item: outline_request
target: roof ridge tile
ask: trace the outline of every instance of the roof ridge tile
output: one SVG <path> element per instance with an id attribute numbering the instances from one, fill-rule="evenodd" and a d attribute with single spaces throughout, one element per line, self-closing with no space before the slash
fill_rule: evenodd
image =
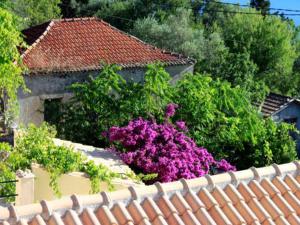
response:
<path id="1" fill-rule="evenodd" d="M 139 200 L 140 197 L 138 192 L 136 188 L 132 186 L 128 187 L 128 191 L 129 190 L 131 194 L 131 199 L 134 200 Z"/>
<path id="2" fill-rule="evenodd" d="M 71 198 L 73 202 L 73 206 L 72 209 L 78 212 L 81 211 L 82 211 L 82 206 L 80 201 L 77 195 L 75 194 L 71 195 L 70 198 Z"/>
<path id="3" fill-rule="evenodd" d="M 231 184 L 235 186 L 237 186 L 239 182 L 237 178 L 236 173 L 232 171 L 229 171 L 228 174 L 230 175 L 231 179 Z"/>
<path id="4" fill-rule="evenodd" d="M 158 192 L 157 193 L 158 196 L 163 195 L 167 194 L 166 193 L 163 186 L 160 182 L 157 182 L 154 184 L 157 189 Z"/>
<path id="5" fill-rule="evenodd" d="M 101 194 L 103 201 L 102 205 L 110 206 L 112 203 L 112 201 L 108 193 L 104 191 L 103 191 L 99 194 Z"/>
<path id="6" fill-rule="evenodd" d="M 9 215 L 9 222 L 12 223 L 16 223 L 18 220 L 18 216 L 17 211 L 15 206 L 11 205 L 8 207 Z"/>
<path id="7" fill-rule="evenodd" d="M 283 175 L 281 169 L 278 164 L 275 163 L 273 164 L 272 165 L 275 170 L 276 174 L 276 176 L 282 176 Z"/>
<path id="8" fill-rule="evenodd" d="M 207 174 L 204 176 L 208 182 L 208 184 L 207 189 L 212 190 L 215 186 L 215 184 L 211 176 L 212 175 Z"/>
<path id="9" fill-rule="evenodd" d="M 259 173 L 257 169 L 258 168 L 252 167 L 249 169 L 253 172 L 254 176 L 255 181 L 256 180 L 260 180 L 261 178 Z"/>
<path id="10" fill-rule="evenodd" d="M 47 220 L 49 219 L 52 213 L 52 209 L 50 207 L 48 203 L 47 205 L 47 201 L 43 200 L 40 202 L 40 203 L 42 207 L 42 218 L 46 219 Z"/>
<path id="11" fill-rule="evenodd" d="M 295 164 L 297 168 L 296 175 L 300 175 L 300 161 L 294 161 L 293 163 Z"/>

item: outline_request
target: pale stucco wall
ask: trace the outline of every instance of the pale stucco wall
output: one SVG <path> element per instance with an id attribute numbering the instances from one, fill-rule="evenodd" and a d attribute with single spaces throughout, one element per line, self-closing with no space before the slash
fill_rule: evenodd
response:
<path id="1" fill-rule="evenodd" d="M 84 195 L 91 194 L 91 184 L 89 179 L 84 173 L 78 172 L 71 172 L 73 173 L 64 174 L 58 179 L 59 189 L 63 197 L 64 196 L 69 196 L 73 194 Z M 32 173 L 35 175 L 34 184 L 33 202 L 38 202 L 42 200 L 52 200 L 58 198 L 54 193 L 52 189 L 49 184 L 50 182 L 50 175 L 45 169 L 35 164 L 32 167 Z M 130 186 L 143 186 L 130 180 L 121 179 L 117 178 L 112 181 L 115 190 L 118 190 L 127 188 Z M 99 182 L 100 187 L 100 191 L 109 191 L 107 183 L 103 182 Z"/>
<path id="2" fill-rule="evenodd" d="M 19 170 L 16 175 L 18 180 L 16 183 L 16 191 L 17 195 L 15 201 L 15 205 L 25 205 L 34 203 L 39 202 L 42 200 L 54 200 L 60 197 L 56 196 L 50 185 L 50 174 L 43 168 L 37 164 L 33 164 L 31 171 L 24 172 Z M 73 172 L 71 173 L 65 174 L 59 177 L 58 182 L 59 186 L 59 190 L 62 196 L 69 196 L 73 194 L 82 195 L 87 195 L 92 193 L 90 180 L 84 173 L 78 172 Z M 112 182 L 114 190 L 118 190 L 127 188 L 130 186 L 141 187 L 145 184 L 135 182 L 129 179 L 125 179 L 115 178 Z M 107 183 L 103 182 L 99 182 L 100 191 L 109 191 Z"/>
<path id="3" fill-rule="evenodd" d="M 123 175 L 134 172 L 113 152 L 103 149 L 63 140 L 53 138 L 55 145 L 69 147 L 74 151 L 79 152 L 84 155 L 85 155 L 88 160 L 92 160 L 97 165 L 101 164 L 104 165 L 112 171 L 122 176 L 122 178 L 117 178 L 113 179 L 112 183 L 116 191 L 130 186 L 141 187 L 145 185 L 141 182 L 138 182 Z M 16 175 L 19 182 L 16 183 L 16 192 L 18 195 L 16 198 L 16 205 L 21 205 L 34 203 L 43 200 L 52 200 L 57 198 L 50 185 L 50 175 L 44 168 L 37 164 L 32 164 L 31 171 L 21 172 L 23 171 L 18 171 Z M 63 197 L 74 194 L 85 195 L 92 193 L 90 180 L 85 173 L 79 172 L 73 172 L 71 173 L 61 175 L 58 180 L 59 189 Z M 99 182 L 100 191 L 108 191 L 108 185 L 104 182 Z"/>
<path id="4" fill-rule="evenodd" d="M 89 76 L 96 77 L 99 73 L 99 71 L 90 71 L 88 72 L 77 72 L 61 74 L 59 73 L 54 73 L 34 75 L 28 75 L 24 76 L 26 85 L 30 92 L 31 93 L 25 93 L 20 90 L 18 94 L 19 103 L 20 111 L 18 120 L 16 121 L 18 125 L 24 124 L 33 123 L 37 125 L 41 124 L 44 120 L 44 99 L 62 98 L 64 102 L 70 98 L 71 94 L 70 90 L 67 88 L 72 84 L 78 82 L 83 82 L 87 80 Z M 140 68 L 133 68 L 129 69 L 124 69 L 118 72 L 127 80 L 134 80 L 135 82 L 139 82 L 143 81 L 146 69 Z M 165 68 L 170 74 L 173 78 L 174 82 L 179 79 L 182 74 L 189 72 L 193 72 L 194 65 L 181 65 L 177 66 L 170 66 Z"/>
<path id="5" fill-rule="evenodd" d="M 18 181 L 17 183 L 16 181 L 16 191 L 17 195 L 15 199 L 15 204 L 18 205 L 24 205 L 33 203 L 35 199 L 34 200 L 35 186 L 35 177 L 33 173 L 30 172 L 32 171 L 17 171 L 16 173 L 16 177 Z"/>

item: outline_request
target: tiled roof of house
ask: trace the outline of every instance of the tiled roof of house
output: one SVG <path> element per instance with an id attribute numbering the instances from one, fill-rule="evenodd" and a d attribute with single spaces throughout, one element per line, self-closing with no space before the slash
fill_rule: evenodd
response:
<path id="1" fill-rule="evenodd" d="M 265 117 L 268 117 L 275 113 L 284 107 L 291 102 L 295 100 L 295 99 L 292 98 L 287 96 L 281 95 L 274 93 L 270 93 L 265 99 L 263 103 L 262 104 L 258 104 L 259 107 L 260 105 L 261 111 Z"/>
<path id="2" fill-rule="evenodd" d="M 194 64 L 193 60 L 178 54 L 165 51 L 145 43 L 138 39 L 121 31 L 105 22 L 96 18 L 76 18 L 72 19 L 60 19 L 51 21 L 28 29 L 23 31 L 26 41 L 30 46 L 22 55 L 24 64 L 29 68 L 30 72 L 42 72 L 53 71 L 51 72 L 70 71 L 95 70 L 101 68 L 101 63 L 116 64 L 126 67 L 143 67 L 148 64 L 159 61 L 168 65 L 177 65 Z"/>
<path id="3" fill-rule="evenodd" d="M 0 225 L 12 224 L 27 225 L 46 225 L 68 225 L 133 224 L 219 224 L 223 225 L 236 224 L 247 224 L 252 225 L 257 224 L 300 224 L 300 162 L 288 163 L 290 164 L 276 165 L 257 169 L 253 168 L 242 171 L 226 173 L 189 180 L 184 180 L 163 184 L 158 183 L 141 189 L 131 188 L 115 192 L 84 196 L 73 196 L 49 202 L 43 201 L 39 204 L 4 208 L 0 209 Z"/>

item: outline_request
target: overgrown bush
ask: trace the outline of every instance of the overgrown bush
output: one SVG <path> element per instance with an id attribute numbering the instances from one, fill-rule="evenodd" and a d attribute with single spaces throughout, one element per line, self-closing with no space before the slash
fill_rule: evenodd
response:
<path id="1" fill-rule="evenodd" d="M 31 124 L 26 129 L 22 131 L 17 139 L 16 147 L 12 148 L 2 144 L 1 147 L 2 147 L 1 151 L 7 155 L 3 163 L 0 164 L 0 170 L 4 171 L 4 173 L 0 173 L 0 181 L 9 178 L 19 169 L 23 170 L 30 169 L 32 163 L 37 163 L 39 164 L 50 173 L 50 185 L 57 196 L 60 196 L 60 192 L 58 186 L 58 178 L 63 174 L 75 171 L 84 172 L 88 175 L 91 181 L 91 188 L 93 193 L 99 192 L 99 181 L 103 181 L 108 183 L 110 189 L 114 189 L 111 182 L 113 178 L 118 176 L 103 165 L 97 165 L 92 161 L 88 160 L 79 152 L 77 152 L 70 148 L 63 146 L 56 146 L 53 141 L 56 134 L 55 129 L 44 122 L 39 128 Z M 13 190 L 3 190 L 9 193 Z"/>
<path id="2" fill-rule="evenodd" d="M 153 180 L 147 181 L 153 183 L 154 181 L 167 182 L 175 181 L 181 178 L 189 179 L 199 177 L 209 173 L 213 173 L 226 171 L 235 170 L 235 167 L 231 166 L 226 160 L 216 161 L 210 153 L 204 147 L 197 147 L 194 141 L 186 135 L 187 129 L 183 121 L 177 121 L 175 126 L 167 121 L 175 112 L 176 105 L 171 104 L 167 106 L 166 114 L 166 121 L 161 124 L 141 118 L 130 121 L 128 125 L 124 127 L 113 127 L 109 129 L 109 140 L 114 143 L 118 143 L 117 152 L 121 151 L 120 156 L 125 163 L 131 166 L 136 173 L 151 174 L 156 174 Z"/>
<path id="3" fill-rule="evenodd" d="M 71 89 L 75 95 L 73 99 L 63 107 L 62 120 L 55 124 L 61 137 L 65 139 L 87 144 L 101 146 L 107 145 L 105 138 L 101 136 L 101 132 L 107 130 L 113 126 L 124 126 L 132 119 L 140 117 L 149 118 L 149 116 L 153 116 L 161 121 L 163 120 L 164 108 L 168 102 L 171 102 L 172 94 L 172 89 L 169 84 L 170 78 L 169 74 L 160 66 L 149 65 L 144 80 L 144 84 L 138 83 L 131 81 L 126 81 L 117 73 L 121 68 L 117 66 L 114 65 L 105 67 L 96 78 L 90 78 L 89 82 L 72 85 Z M 74 132 L 75 130 L 81 132 Z"/>
<path id="4" fill-rule="evenodd" d="M 207 148 L 218 158 L 226 158 L 239 169 L 248 168 L 252 166 L 264 166 L 273 163 L 284 163 L 292 161 L 296 158 L 296 152 L 295 143 L 289 135 L 289 131 L 296 130 L 293 126 L 283 123 L 277 124 L 270 119 L 264 119 L 258 112 L 256 108 L 251 105 L 249 93 L 242 88 L 238 87 L 231 87 L 230 82 L 223 82 L 219 80 L 213 80 L 208 76 L 197 74 L 196 75 L 188 74 L 176 84 L 176 97 L 175 102 L 180 106 L 177 113 L 176 118 L 181 120 L 185 120 L 190 130 L 190 136 L 195 139 L 196 143 Z"/>
<path id="5" fill-rule="evenodd" d="M 107 66 L 98 77 L 86 83 L 73 86 L 75 96 L 72 103 L 68 104 L 62 121 L 58 126 L 64 128 L 62 133 L 67 139 L 104 146 L 108 146 L 101 133 L 114 126 L 121 127 L 126 126 L 129 121 L 141 117 L 147 120 L 156 119 L 157 123 L 163 122 L 164 112 L 167 103 L 173 102 L 180 106 L 174 120 L 184 120 L 189 128 L 188 136 L 194 139 L 198 146 L 204 146 L 218 159 L 226 159 L 240 170 L 252 166 L 262 166 L 274 163 L 283 163 L 291 161 L 296 158 L 295 144 L 288 133 L 295 128 L 287 124 L 277 124 L 270 120 L 265 120 L 250 103 L 251 94 L 240 86 L 233 87 L 227 82 L 215 80 L 204 74 L 187 74 L 174 85 L 170 85 L 170 77 L 161 66 L 150 65 L 143 83 L 125 82 L 117 72 L 117 68 L 113 66 Z"/>

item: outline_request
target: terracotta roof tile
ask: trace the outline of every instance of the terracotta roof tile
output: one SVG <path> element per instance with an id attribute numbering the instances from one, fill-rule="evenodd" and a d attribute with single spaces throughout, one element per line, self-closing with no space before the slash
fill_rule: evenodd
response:
<path id="1" fill-rule="evenodd" d="M 64 19 L 54 20 L 28 29 L 23 31 L 26 41 L 30 46 L 22 55 L 24 64 L 28 67 L 31 73 L 38 72 L 46 72 L 53 71 L 55 72 L 66 71 L 96 70 L 101 68 L 101 62 L 120 65 L 124 67 L 143 67 L 148 64 L 159 61 L 169 65 L 177 65 L 194 64 L 193 60 L 178 54 L 167 52 L 145 43 L 138 39 L 121 31 L 105 22 L 96 18 L 75 18 L 73 19 Z"/>
<path id="2" fill-rule="evenodd" d="M 159 225 L 174 224 L 207 224 L 214 225 L 219 224 L 223 225 L 248 224 L 252 225 L 265 224 L 300 224 L 300 173 L 299 162 L 295 162 L 281 165 L 277 165 L 261 168 L 222 174 L 214 176 L 207 176 L 191 180 L 184 180 L 163 184 L 157 184 L 141 188 L 132 188 L 110 193 L 103 192 L 99 194 L 84 196 L 73 196 L 49 202 L 43 201 L 39 204 L 23 206 L 0 208 L 0 225 L 91 225 L 114 224 L 126 225 L 137 224 L 155 224 Z"/>

